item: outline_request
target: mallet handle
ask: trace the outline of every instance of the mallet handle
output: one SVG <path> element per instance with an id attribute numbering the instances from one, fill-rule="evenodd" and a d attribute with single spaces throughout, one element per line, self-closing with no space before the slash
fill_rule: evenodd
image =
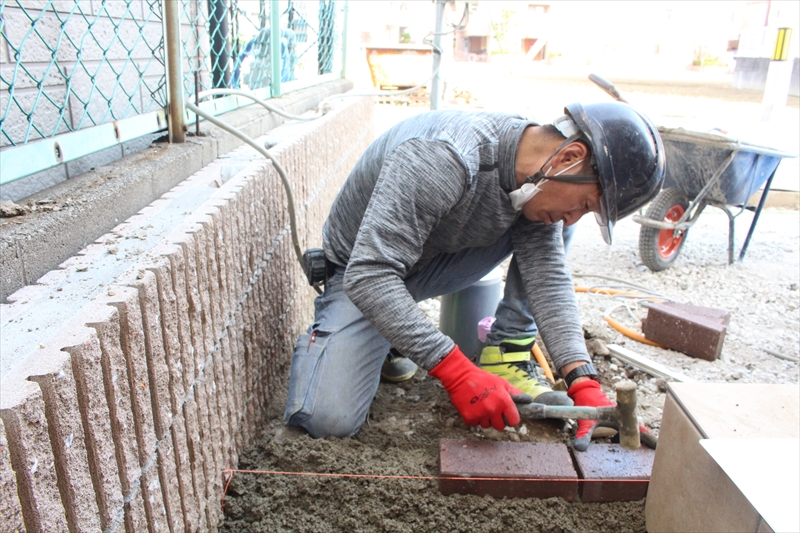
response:
<path id="1" fill-rule="evenodd" d="M 616 419 L 614 417 L 615 411 L 615 407 L 600 407 L 562 406 L 551 406 L 535 403 L 528 404 L 518 404 L 517 407 L 521 417 L 527 419 L 540 419 L 549 418 L 612 421 Z"/>

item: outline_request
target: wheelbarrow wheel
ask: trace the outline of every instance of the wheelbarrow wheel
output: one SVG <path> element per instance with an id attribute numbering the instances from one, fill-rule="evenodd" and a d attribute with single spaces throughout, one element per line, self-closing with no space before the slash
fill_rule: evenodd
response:
<path id="1" fill-rule="evenodd" d="M 647 227 L 643 225 L 640 231 L 639 242 L 640 257 L 645 265 L 653 271 L 661 271 L 670 267 L 676 260 L 687 237 L 688 229 L 677 233 L 672 230 Z M 671 188 L 662 190 L 648 208 L 646 212 L 646 218 L 653 220 L 668 222 L 676 222 L 683 216 L 689 205 L 689 201 L 686 195 L 678 189 Z"/>

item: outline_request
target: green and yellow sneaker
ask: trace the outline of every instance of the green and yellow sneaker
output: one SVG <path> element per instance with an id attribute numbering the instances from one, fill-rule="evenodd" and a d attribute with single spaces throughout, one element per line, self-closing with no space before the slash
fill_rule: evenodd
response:
<path id="1" fill-rule="evenodd" d="M 418 368 L 415 363 L 401 354 L 396 349 L 392 348 L 386 358 L 382 366 L 381 373 L 381 377 L 385 380 L 394 383 L 398 383 L 406 381 L 412 378 L 415 374 Z"/>
<path id="2" fill-rule="evenodd" d="M 482 350 L 479 360 L 479 366 L 484 370 L 501 377 L 525 394 L 529 395 L 538 403 L 554 406 L 572 406 L 573 402 L 565 392 L 557 392 L 552 390 L 540 366 L 531 360 L 531 350 L 535 342 L 535 338 L 502 341 L 499 346 L 487 346 Z"/>

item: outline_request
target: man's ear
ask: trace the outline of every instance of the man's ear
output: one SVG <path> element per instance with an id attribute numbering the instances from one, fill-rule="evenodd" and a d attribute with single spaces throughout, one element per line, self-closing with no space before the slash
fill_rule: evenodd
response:
<path id="1" fill-rule="evenodd" d="M 558 160 L 554 162 L 554 167 L 561 163 L 565 166 L 569 166 L 579 160 L 587 160 L 589 156 L 589 150 L 582 142 L 575 142 L 571 143 L 562 149 L 557 155 Z"/>

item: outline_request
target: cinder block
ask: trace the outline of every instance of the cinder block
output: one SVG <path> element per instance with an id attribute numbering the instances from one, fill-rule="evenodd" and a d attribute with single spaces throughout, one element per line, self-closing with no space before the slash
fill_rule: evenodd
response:
<path id="1" fill-rule="evenodd" d="M 170 370 L 167 363 L 162 332 L 161 313 L 156 278 L 153 272 L 142 269 L 138 269 L 127 273 L 118 279 L 119 283 L 137 289 L 139 315 L 133 306 L 129 318 L 131 325 L 141 325 L 141 330 L 131 331 L 131 355 L 142 358 L 138 363 L 145 375 L 139 375 L 142 381 L 141 388 L 152 389 L 149 393 L 153 419 L 153 429 L 157 440 L 161 440 L 165 437 L 171 421 Z"/>
<path id="2" fill-rule="evenodd" d="M 169 262 L 169 272 L 175 298 L 175 322 L 181 369 L 181 373 L 183 380 L 184 395 L 190 394 L 196 374 L 196 366 L 194 360 L 194 350 L 189 312 L 189 304 L 187 292 L 187 275 L 183 248 L 179 245 L 172 245 L 162 251 Z"/>
<path id="3" fill-rule="evenodd" d="M 187 294 L 187 273 L 183 248 L 178 245 L 173 245 L 158 251 L 166 254 L 169 261 L 171 282 L 174 289 L 177 333 L 177 340 L 178 344 L 175 348 L 179 350 L 184 388 L 184 397 L 180 400 L 185 402 L 182 409 L 186 426 L 186 438 L 191 465 L 191 475 L 194 488 L 194 494 L 198 501 L 205 501 L 206 497 L 205 472 L 205 462 L 201 436 L 202 432 L 196 400 L 195 381 L 197 374 L 191 324 L 189 316 L 189 304 Z M 201 507 L 198 512 L 203 512 Z"/>
<path id="4" fill-rule="evenodd" d="M 230 400 L 231 402 L 230 413 L 232 446 L 238 451 L 242 449 L 241 430 L 239 416 L 241 409 L 241 396 L 242 382 L 239 373 L 239 346 L 237 338 L 238 325 L 235 321 L 238 315 L 234 315 L 230 325 L 227 330 L 230 358 L 228 371 L 231 379 L 234 386 L 230 388 L 231 396 Z"/>
<path id="5" fill-rule="evenodd" d="M 133 288 L 122 286 L 112 286 L 109 291 L 114 293 L 109 302 L 118 309 L 120 318 L 121 345 L 126 361 L 130 386 L 134 424 L 139 450 L 139 464 L 142 468 L 141 490 L 150 530 L 161 531 L 168 529 L 165 517 L 166 511 L 156 468 L 146 470 L 145 467 L 156 463 L 156 431 L 153 399 L 158 391 L 151 392 L 150 378 L 148 374 L 146 348 L 143 317 L 139 299 L 139 291 Z"/>
<path id="6" fill-rule="evenodd" d="M 224 386 L 220 391 L 220 398 L 225 404 L 224 412 L 226 433 L 225 437 L 226 453 L 227 458 L 226 463 L 229 468 L 235 467 L 237 463 L 231 459 L 236 449 L 234 443 L 234 417 L 236 410 L 233 389 L 236 386 L 232 376 L 233 356 L 231 349 L 231 340 L 227 333 L 229 329 L 226 329 L 220 341 L 220 350 L 218 359 L 219 363 L 216 369 L 217 375 L 222 374 Z"/>
<path id="7" fill-rule="evenodd" d="M 26 379 L 25 375 L 5 373 L 0 381 L 0 388 L 3 392 L 0 402 L 0 417 L 4 423 L 12 467 L 16 474 L 19 498 L 26 530 L 67 533 L 68 529 L 65 511 L 58 488 L 55 460 L 50 443 L 44 400 L 38 385 Z"/>
<path id="8" fill-rule="evenodd" d="M 102 406 L 104 392 L 110 423 L 114 454 L 123 497 L 129 499 L 121 513 L 118 509 L 111 522 L 123 520 L 127 531 L 147 530 L 147 518 L 142 491 L 136 489 L 141 473 L 140 458 L 128 365 L 122 346 L 121 319 L 120 310 L 109 303 L 117 302 L 116 290 L 114 296 L 100 296 L 82 310 L 82 318 L 88 326 L 95 329 L 101 348 L 101 359 L 103 390 L 99 386 L 96 376 L 92 370 L 93 363 L 84 358 L 87 352 L 75 352 L 80 359 L 82 372 L 78 373 L 80 383 L 85 383 L 87 390 L 93 392 L 86 400 L 90 410 L 96 414 L 90 419 L 90 434 L 95 436 L 99 456 L 108 458 L 107 430 L 102 419 L 94 419 L 104 414 Z M 126 292 L 131 297 L 135 297 L 135 290 L 128 288 L 120 288 L 120 295 L 124 296 Z"/>
<path id="9" fill-rule="evenodd" d="M 113 392 L 106 397 L 102 364 L 103 354 L 100 340 L 95 329 L 89 328 L 90 334 L 86 342 L 73 346 L 64 348 L 70 355 L 74 372 L 75 385 L 78 395 L 89 466 L 96 495 L 103 530 L 111 529 L 115 517 L 124 512 L 124 498 L 113 434 L 109 404 L 116 396 Z M 103 305 L 91 305 L 78 316 L 78 320 L 83 323 L 102 322 L 110 320 L 116 312 L 113 308 Z"/>
<path id="10" fill-rule="evenodd" d="M 246 370 L 246 352 L 244 344 L 244 327 L 242 310 L 238 308 L 236 316 L 234 337 L 236 341 L 236 358 L 235 362 L 236 366 L 235 370 L 239 386 L 236 388 L 237 400 L 237 410 L 235 418 L 237 426 L 237 430 L 236 435 L 239 440 L 239 450 L 243 449 L 250 444 L 250 428 L 246 425 L 245 420 L 248 384 Z"/>
<path id="11" fill-rule="evenodd" d="M 192 468 L 192 479 L 194 486 L 194 491 L 198 504 L 205 501 L 208 495 L 206 493 L 206 471 L 205 456 L 202 444 L 202 432 L 200 427 L 198 406 L 193 389 L 191 394 L 187 399 L 183 406 L 183 415 L 185 419 L 186 429 L 187 433 L 186 437 L 188 450 Z"/>
<path id="12" fill-rule="evenodd" d="M 162 338 L 166 364 L 169 370 L 170 409 L 173 414 L 178 413 L 185 394 L 184 372 L 180 341 L 177 299 L 174 288 L 170 262 L 167 257 L 161 257 L 151 265 L 147 267 L 155 278 L 158 295 L 159 317 L 161 325 L 160 332 Z"/>
<path id="13" fill-rule="evenodd" d="M 592 502 L 632 501 L 645 498 L 656 451 L 643 446 L 635 450 L 628 450 L 617 444 L 594 443 L 585 452 L 571 451 L 580 480 L 580 500 L 585 503 Z"/>
<path id="14" fill-rule="evenodd" d="M 211 302 L 208 287 L 209 280 L 208 272 L 207 257 L 204 251 L 205 227 L 199 226 L 194 236 L 196 240 L 195 253 L 195 261 L 198 284 L 197 298 L 200 302 L 199 312 L 204 342 L 204 350 L 201 361 L 202 371 L 198 385 L 204 392 L 208 407 L 208 414 L 210 426 L 208 435 L 204 435 L 204 446 L 209 446 L 213 451 L 213 457 L 214 473 L 218 472 L 224 465 L 221 448 L 222 444 L 221 422 L 215 387 L 214 354 L 216 338 L 212 324 Z M 206 480 L 213 482 L 216 487 L 216 474 L 212 478 Z"/>
<path id="15" fill-rule="evenodd" d="M 172 421 L 172 398 L 170 382 L 171 373 L 168 365 L 162 330 L 162 314 L 156 277 L 152 271 L 137 269 L 120 277 L 119 282 L 137 289 L 144 336 L 144 349 L 154 424 L 155 438 L 159 441 L 158 462 L 158 474 L 165 508 L 166 518 L 170 525 L 170 529 L 174 531 L 182 519 L 181 501 L 178 487 L 174 482 L 177 476 L 177 467 L 175 463 L 175 456 L 172 452 L 172 438 L 169 432 Z"/>
<path id="16" fill-rule="evenodd" d="M 642 325 L 642 330 L 646 338 L 663 345 L 668 348 L 682 352 L 690 356 L 710 361 L 717 359 L 720 355 L 730 317 L 729 311 L 678 303 L 667 302 L 652 304 Z"/>
<path id="17" fill-rule="evenodd" d="M 183 523 L 187 531 L 193 531 L 199 521 L 198 506 L 198 501 L 193 480 L 193 467 L 187 439 L 186 423 L 181 405 L 179 412 L 173 416 L 173 423 L 171 429 L 172 447 L 177 476 L 177 487 L 180 498 L 181 510 L 183 517 Z"/>
<path id="18" fill-rule="evenodd" d="M 41 388 L 50 436 L 50 441 L 58 475 L 58 486 L 70 531 L 95 531 L 102 528 L 85 444 L 84 431 L 75 382 L 69 356 L 64 352 L 56 352 L 55 348 L 36 355 L 37 364 L 26 370 L 32 374 L 28 379 L 37 383 Z M 78 341 L 89 345 L 88 330 L 76 326 L 69 329 L 72 338 L 59 338 L 53 341 L 53 346 L 68 346 Z"/>
<path id="19" fill-rule="evenodd" d="M 242 261 L 242 247 L 243 241 L 246 237 L 239 235 L 239 223 L 237 217 L 240 208 L 241 198 L 241 186 L 236 191 L 235 196 L 229 200 L 228 221 L 225 226 L 227 242 L 226 250 L 228 251 L 228 273 L 231 283 L 231 303 L 230 314 L 235 313 L 238 303 L 242 296 L 243 286 Z"/>
<path id="20" fill-rule="evenodd" d="M 188 348 L 189 365 L 192 369 L 192 379 L 187 389 L 187 394 L 193 393 L 194 403 L 188 402 L 185 412 L 190 423 L 196 418 L 197 431 L 189 440 L 195 458 L 202 456 L 202 463 L 194 461 L 198 466 L 202 464 L 202 473 L 195 467 L 195 483 L 202 482 L 202 490 L 195 490 L 202 510 L 212 496 L 213 478 L 216 474 L 217 468 L 213 444 L 213 435 L 209 413 L 210 400 L 207 390 L 204 371 L 206 352 L 204 333 L 200 308 L 202 305 L 198 287 L 197 260 L 195 231 L 197 227 L 193 224 L 180 228 L 182 233 L 174 238 L 174 242 L 182 248 L 180 252 L 170 256 L 172 263 L 175 267 L 176 293 L 179 303 L 179 309 L 183 307 L 187 313 L 181 313 L 181 323 L 187 322 L 181 329 L 182 345 Z M 180 306 L 181 301 L 185 296 L 186 302 Z M 185 289 L 185 294 L 181 290 L 181 286 Z"/>
<path id="21" fill-rule="evenodd" d="M 185 521 L 189 524 L 197 524 L 197 504 L 194 485 L 192 481 L 192 466 L 189 456 L 183 406 L 185 395 L 182 367 L 181 351 L 178 332 L 178 314 L 168 258 L 162 258 L 149 269 L 156 278 L 162 328 L 162 334 L 167 365 L 169 369 L 171 425 L 172 444 L 174 448 L 175 466 L 177 474 L 178 488 Z"/>
<path id="22" fill-rule="evenodd" d="M 524 443 L 441 439 L 439 458 L 439 489 L 444 495 L 459 494 L 489 495 L 497 498 L 520 497 L 546 498 L 560 497 L 568 501 L 575 501 L 578 491 L 578 477 L 573 467 L 569 452 L 564 444 L 536 443 Z"/>
<path id="23" fill-rule="evenodd" d="M 204 225 L 198 223 L 196 232 L 194 233 L 195 245 L 195 265 L 198 285 L 196 295 L 199 304 L 197 310 L 201 323 L 204 343 L 204 350 L 203 352 L 204 360 L 211 355 L 216 339 L 214 331 L 215 328 L 211 306 L 209 278 L 209 273 L 205 240 L 205 234 L 206 230 Z"/>
<path id="24" fill-rule="evenodd" d="M 220 333 L 224 328 L 224 321 L 222 313 L 222 301 L 224 297 L 220 281 L 220 275 L 217 257 L 217 251 L 214 239 L 215 230 L 212 215 L 204 215 L 202 223 L 203 227 L 201 244 L 204 250 L 204 255 L 206 262 L 208 284 L 206 288 L 210 304 L 209 309 L 211 316 L 213 337 L 214 345 L 218 341 Z"/>
<path id="25" fill-rule="evenodd" d="M 1 418 L 0 419 L 0 515 L 3 521 L 2 525 L 4 530 L 10 533 L 24 533 L 25 527 L 22 512 L 22 508 L 18 496 L 18 490 L 15 472 L 12 467 L 11 458 L 8 446 L 8 441 L 6 437 L 5 428 Z"/>

